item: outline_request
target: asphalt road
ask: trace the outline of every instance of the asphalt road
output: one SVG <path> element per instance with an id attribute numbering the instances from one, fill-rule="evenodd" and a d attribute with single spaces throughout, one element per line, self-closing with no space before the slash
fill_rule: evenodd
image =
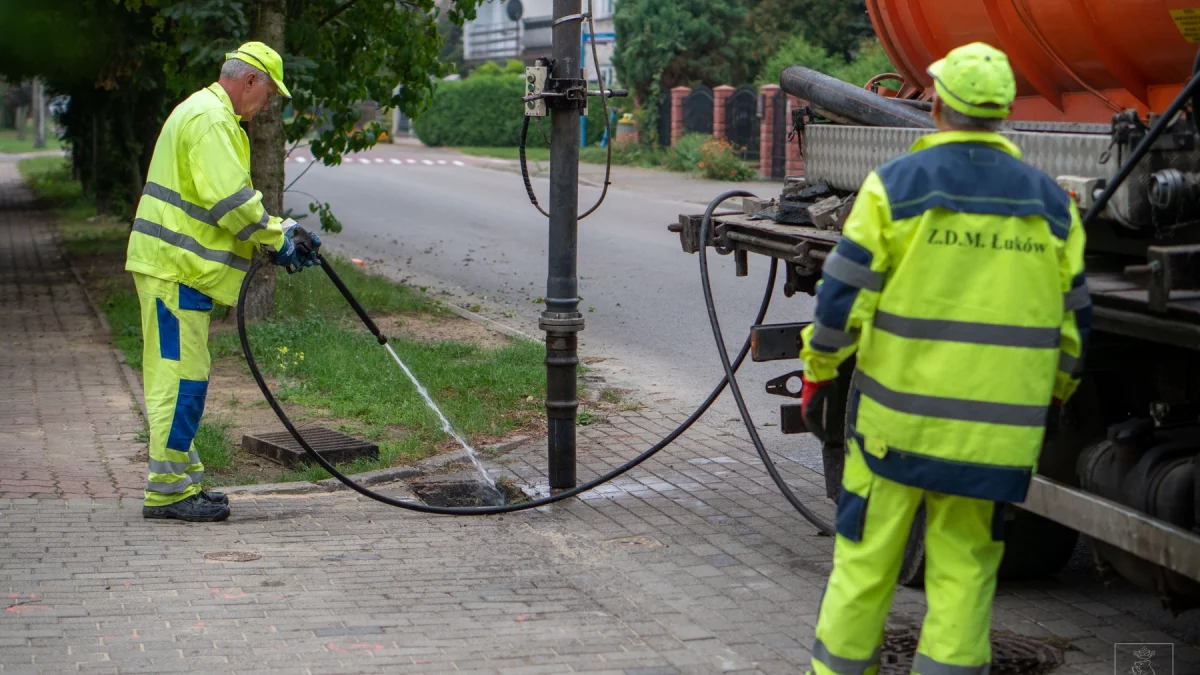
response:
<path id="1" fill-rule="evenodd" d="M 329 250 L 366 260 L 371 270 L 449 294 L 446 299 L 535 336 L 546 282 L 547 221 L 529 205 L 519 174 L 498 167 L 500 163 L 446 151 L 407 146 L 385 146 L 354 157 L 339 167 L 312 166 L 294 188 L 330 204 L 345 226 L 343 233 L 323 237 Z M 698 256 L 682 253 L 677 236 L 665 228 L 683 212 L 697 213 L 729 184 L 708 184 L 663 173 L 629 172 L 614 166 L 614 183 L 602 208 L 581 223 L 579 237 L 579 288 L 587 327 L 581 335 L 580 356 L 611 385 L 631 389 L 643 400 L 694 408 L 722 376 L 699 282 Z M 778 432 L 778 405 L 789 401 L 762 392 L 766 380 L 798 367 L 798 363 L 746 363 L 742 384 L 753 418 L 772 451 L 820 470 L 819 447 L 810 437 L 784 436 Z M 736 278 L 731 257 L 710 256 L 715 298 L 732 353 L 745 337 L 764 291 L 768 264 L 765 258 L 752 259 L 749 277 Z M 783 297 L 781 272 L 768 322 L 796 321 L 811 314 L 811 299 L 806 296 Z M 707 418 L 725 428 L 741 424 L 728 392 Z M 310 197 L 294 192 L 287 194 L 286 206 L 305 213 Z M 537 177 L 532 182 L 543 204 L 548 204 L 548 181 Z M 584 186 L 579 199 L 586 209 L 598 196 L 599 190 Z M 762 195 L 776 192 L 776 184 L 760 183 L 746 186 Z M 288 165 L 289 180 L 308 166 L 294 159 Z"/>

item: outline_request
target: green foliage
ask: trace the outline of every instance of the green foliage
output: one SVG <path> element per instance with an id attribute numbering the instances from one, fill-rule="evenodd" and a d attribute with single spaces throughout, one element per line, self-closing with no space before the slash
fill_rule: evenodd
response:
<path id="1" fill-rule="evenodd" d="M 739 85 L 751 80 L 753 64 L 745 58 L 753 43 L 753 34 L 744 28 L 746 8 L 743 0 L 621 0 L 615 7 L 614 22 L 617 37 L 613 61 L 623 84 L 629 88 L 642 109 L 639 121 L 642 129 L 650 135 L 656 134 L 659 110 L 671 87 L 701 83 L 711 87 L 723 84 Z"/>
<path id="2" fill-rule="evenodd" d="M 755 65 L 764 63 L 793 37 L 800 36 L 827 53 L 835 55 L 844 61 L 850 61 L 861 40 L 874 37 L 864 0 L 753 0 L 746 18 L 746 27 L 755 38 L 752 49 L 747 55 Z"/>
<path id="3" fill-rule="evenodd" d="M 256 0 L 39 0 L 0 0 L 0 24 L 5 27 L 5 39 L 0 41 L 0 76 L 17 81 L 44 75 L 52 92 L 70 95 L 71 104 L 62 120 L 76 173 L 100 210 L 129 215 L 140 194 L 156 137 L 167 114 L 183 98 L 216 78 L 225 53 L 255 34 L 261 7 Z M 314 134 L 309 149 L 320 162 L 338 165 L 343 154 L 367 149 L 376 143 L 385 129 L 377 122 L 360 126 L 358 103 L 367 99 L 416 117 L 431 99 L 434 79 L 453 70 L 438 61 L 443 39 L 438 30 L 439 19 L 457 27 L 473 17 L 480 0 L 289 0 L 285 5 L 285 77 L 294 96 L 284 130 L 290 143 Z"/>
<path id="4" fill-rule="evenodd" d="M 714 180 L 735 181 L 744 181 L 755 177 L 757 172 L 740 159 L 737 148 L 727 139 L 708 138 L 698 149 L 697 153 L 699 157 L 697 165 L 700 175 Z"/>
<path id="5" fill-rule="evenodd" d="M 665 156 L 664 166 L 670 170 L 682 172 L 691 172 L 696 170 L 701 160 L 700 153 L 701 146 L 712 137 L 706 134 L 689 133 L 680 138 Z"/>
<path id="6" fill-rule="evenodd" d="M 277 272 L 275 316 L 280 319 L 318 316 L 334 320 L 353 319 L 355 315 L 340 293 L 319 268 L 307 268 L 300 273 L 288 274 L 282 270 Z M 396 283 L 384 277 L 366 272 L 355 264 L 339 256 L 328 257 L 336 271 L 367 311 L 372 314 L 417 313 L 439 313 L 443 311 L 430 299 L 411 287 Z"/>
<path id="7" fill-rule="evenodd" d="M 787 41 L 779 51 L 771 57 L 764 68 L 760 79 L 761 83 L 777 83 L 782 70 L 792 65 L 800 65 L 860 86 L 865 85 L 868 80 L 876 75 L 895 70 L 879 43 L 874 39 L 863 41 L 858 50 L 855 58 L 848 62 L 842 60 L 839 56 L 830 54 L 821 47 L 813 44 L 801 36 L 796 36 Z"/>
<path id="8" fill-rule="evenodd" d="M 480 66 L 466 79 L 439 82 L 430 109 L 413 123 L 419 140 L 429 146 L 478 147 L 513 147 L 519 145 L 522 125 L 524 121 L 524 105 L 520 100 L 525 94 L 525 77 L 512 75 L 491 62 Z M 587 135 L 589 145 L 598 142 L 604 135 L 603 107 L 593 100 L 588 112 Z M 532 120 L 527 142 L 528 148 L 547 148 L 550 131 L 549 119 L 540 121 L 546 137 L 538 128 L 538 120 Z"/>
<path id="9" fill-rule="evenodd" d="M 206 469 L 219 469 L 229 466 L 236 448 L 228 437 L 227 432 L 233 425 L 227 420 L 206 415 L 198 428 L 193 443 Z"/>

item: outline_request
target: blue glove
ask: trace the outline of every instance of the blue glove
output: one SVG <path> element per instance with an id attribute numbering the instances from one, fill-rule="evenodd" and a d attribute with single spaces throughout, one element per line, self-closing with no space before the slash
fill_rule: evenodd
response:
<path id="1" fill-rule="evenodd" d="M 298 267 L 300 263 L 297 255 L 297 251 L 290 234 L 290 229 L 285 232 L 285 238 L 282 246 L 274 255 L 273 262 L 277 265 L 288 267 Z"/>

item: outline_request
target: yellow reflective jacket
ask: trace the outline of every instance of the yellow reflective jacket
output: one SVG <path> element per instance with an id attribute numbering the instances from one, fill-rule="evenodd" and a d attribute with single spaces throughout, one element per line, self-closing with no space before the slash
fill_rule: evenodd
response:
<path id="1" fill-rule="evenodd" d="M 256 246 L 262 245 L 277 249 L 284 243 L 281 219 L 269 216 L 262 203 L 262 194 L 251 185 L 249 142 L 225 90 L 216 82 L 190 96 L 169 115 L 157 141 L 127 249 L 127 270 L 182 284 L 205 293 L 221 304 L 234 305 Z"/>
<path id="2" fill-rule="evenodd" d="M 1051 178 L 1020 161 L 1021 151 L 1001 135 L 982 132 L 946 132 L 924 136 L 905 155 L 883 166 L 864 181 L 837 247 L 824 264 L 813 324 L 804 330 L 802 354 L 807 378 L 815 382 L 835 378 L 838 365 L 857 351 L 847 419 L 847 438 L 860 446 L 872 471 L 888 479 L 933 491 L 1008 502 L 1023 501 L 1041 446 L 1051 397 L 1065 401 L 1075 391 L 1091 323 L 1091 306 L 1083 272 L 1085 236 L 1075 204 Z"/>

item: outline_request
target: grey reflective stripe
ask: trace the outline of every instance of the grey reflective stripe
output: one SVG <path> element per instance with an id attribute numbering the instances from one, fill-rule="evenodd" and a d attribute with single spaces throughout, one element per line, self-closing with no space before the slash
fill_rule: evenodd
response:
<path id="1" fill-rule="evenodd" d="M 265 228 L 269 221 L 269 217 L 264 208 L 262 218 L 256 223 L 248 225 L 238 232 L 236 236 L 239 240 L 246 241 L 256 232 Z"/>
<path id="2" fill-rule="evenodd" d="M 187 473 L 187 469 L 191 466 L 191 462 L 172 462 L 164 460 L 158 460 L 151 458 L 149 461 L 149 473 L 159 475 L 183 475 Z"/>
<path id="3" fill-rule="evenodd" d="M 877 310 L 873 323 L 874 327 L 904 338 L 959 342 L 985 345 L 1032 348 L 1055 348 L 1060 345 L 1060 328 L 1043 328 L 904 317 Z"/>
<path id="4" fill-rule="evenodd" d="M 883 290 L 885 275 L 880 272 L 872 271 L 868 266 L 857 263 L 835 252 L 829 256 L 822 267 L 823 273 L 854 287 L 877 292 Z"/>
<path id="5" fill-rule="evenodd" d="M 169 483 L 163 482 L 147 481 L 145 491 L 152 492 L 163 494 L 178 494 L 187 490 L 190 486 L 194 484 L 190 478 L 185 478 L 174 482 Z"/>
<path id="6" fill-rule="evenodd" d="M 132 231 L 157 238 L 167 243 L 184 249 L 204 259 L 226 265 L 243 272 L 249 271 L 250 261 L 237 255 L 230 251 L 221 251 L 205 247 L 193 238 L 187 235 L 173 231 L 158 224 L 142 219 L 136 219 Z"/>
<path id="7" fill-rule="evenodd" d="M 857 386 L 860 392 L 878 403 L 895 411 L 915 415 L 984 423 L 1037 427 L 1044 425 L 1048 408 L 1043 405 L 1030 405 L 999 403 L 897 392 L 884 386 L 860 370 Z"/>
<path id="8" fill-rule="evenodd" d="M 989 675 L 991 663 L 974 666 L 967 666 L 948 664 L 937 661 L 923 654 L 918 652 L 915 658 L 913 666 L 913 673 L 920 675 Z"/>
<path id="9" fill-rule="evenodd" d="M 149 471 L 151 474 L 182 475 L 187 473 L 189 467 L 201 464 L 198 453 L 194 450 L 188 451 L 188 460 L 181 462 L 175 462 L 164 460 L 159 460 L 152 458 L 149 461 Z"/>
<path id="10" fill-rule="evenodd" d="M 1069 312 L 1079 310 L 1087 307 L 1091 304 L 1088 287 L 1084 284 L 1069 291 L 1063 295 L 1064 301 L 1064 312 Z"/>
<path id="11" fill-rule="evenodd" d="M 190 202 L 183 200 L 179 193 L 164 186 L 151 182 L 147 182 L 143 194 L 153 197 L 179 208 L 192 218 L 213 226 L 217 225 L 216 221 L 211 215 L 208 209 Z"/>
<path id="12" fill-rule="evenodd" d="M 255 197 L 257 191 L 247 186 L 242 188 L 232 195 L 221 200 L 212 208 L 210 212 L 212 220 L 216 222 L 220 221 L 225 215 L 243 205 Z"/>
<path id="13" fill-rule="evenodd" d="M 204 471 L 200 471 L 198 472 L 190 472 L 187 474 L 189 478 L 191 483 L 195 484 L 199 484 L 203 481 Z"/>
<path id="14" fill-rule="evenodd" d="M 1065 352 L 1061 352 L 1058 369 L 1063 372 L 1073 375 L 1078 374 L 1081 364 L 1081 360 L 1077 357 L 1072 356 Z"/>
<path id="15" fill-rule="evenodd" d="M 880 649 L 876 648 L 871 658 L 863 660 L 845 658 L 832 654 L 819 638 L 815 642 L 811 656 L 816 659 L 839 675 L 863 675 L 870 668 L 880 663 Z"/>
<path id="16" fill-rule="evenodd" d="M 852 345 L 856 342 L 857 337 L 853 334 L 826 326 L 815 320 L 813 326 L 813 330 L 810 343 L 817 345 L 839 349 Z"/>

